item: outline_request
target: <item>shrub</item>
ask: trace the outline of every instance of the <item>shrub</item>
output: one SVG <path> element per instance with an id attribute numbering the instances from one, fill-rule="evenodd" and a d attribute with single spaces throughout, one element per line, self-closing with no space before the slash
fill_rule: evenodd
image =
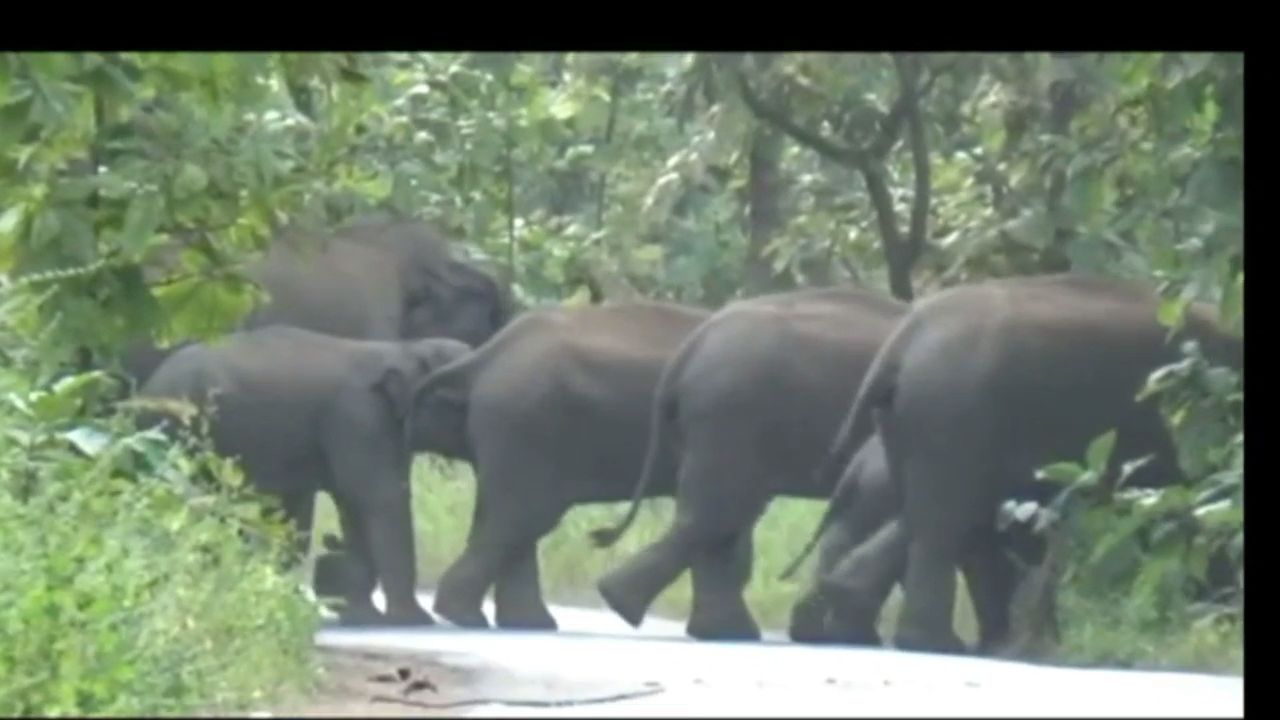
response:
<path id="1" fill-rule="evenodd" d="M 38 338 L 20 337 L 9 321 L 25 304 L 19 297 L 0 298 L 0 346 L 16 350 L 0 357 L 0 548 L 0 710 L 8 715 L 181 713 L 243 705 L 279 685 L 295 682 L 307 670 L 317 614 L 296 580 L 278 570 L 288 533 L 236 490 L 235 467 L 202 451 L 172 443 L 154 431 L 137 431 L 126 412 L 103 411 L 109 379 L 99 373 L 75 374 L 54 380 L 39 364 Z M 223 481 L 213 488 L 186 480 L 209 470 Z"/>

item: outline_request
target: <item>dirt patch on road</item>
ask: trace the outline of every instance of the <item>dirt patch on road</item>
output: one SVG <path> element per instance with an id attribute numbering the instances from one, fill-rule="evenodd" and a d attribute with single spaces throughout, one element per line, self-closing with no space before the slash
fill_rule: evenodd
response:
<path id="1" fill-rule="evenodd" d="M 320 648 L 318 652 L 323 673 L 316 687 L 303 695 L 285 699 L 269 711 L 277 717 L 438 717 L 458 716 L 473 706 L 435 708 L 430 706 L 463 702 L 474 671 L 449 665 L 441 661 L 420 655 Z"/>

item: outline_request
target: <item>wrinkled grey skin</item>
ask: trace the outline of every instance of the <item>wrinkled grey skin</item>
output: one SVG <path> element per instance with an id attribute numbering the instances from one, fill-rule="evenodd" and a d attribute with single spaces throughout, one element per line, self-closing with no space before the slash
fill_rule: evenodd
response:
<path id="1" fill-rule="evenodd" d="M 240 329 L 286 325 L 351 339 L 390 340 L 436 337 L 456 338 L 476 348 L 507 323 L 514 308 L 508 294 L 492 278 L 467 263 L 452 259 L 447 241 L 436 229 L 416 221 L 368 221 L 348 226 L 317 240 L 296 230 L 282 233 L 264 258 L 250 266 L 245 274 L 263 287 L 270 297 L 246 317 Z M 126 373 L 139 388 L 164 359 L 185 344 L 162 350 L 149 341 L 137 341 L 126 349 L 122 363 Z"/>
<path id="2" fill-rule="evenodd" d="M 666 360 L 708 314 L 701 310 L 654 302 L 630 302 L 573 308 L 550 308 L 528 311 L 473 354 L 433 375 L 419 397 L 420 413 L 431 419 L 424 429 L 432 452 L 473 463 L 477 480 L 476 502 L 466 549 L 441 577 L 436 591 L 434 611 L 456 624 L 475 628 L 489 625 L 480 607 L 485 593 L 494 585 L 495 621 L 501 627 L 555 629 L 557 625 L 542 599 L 536 545 L 574 504 L 626 500 L 632 491 L 635 470 L 643 461 L 650 400 Z M 672 483 L 657 483 L 653 492 L 670 494 Z"/>
<path id="3" fill-rule="evenodd" d="M 1080 459 L 1091 440 L 1114 427 L 1118 438 L 1109 473 L 1114 479 L 1121 463 L 1153 453 L 1154 459 L 1125 482 L 1135 486 L 1159 486 L 1182 480 L 1173 443 L 1154 402 L 1135 403 L 1134 398 L 1152 369 L 1179 359 L 1179 340 L 1166 341 L 1168 330 L 1156 321 L 1158 302 L 1150 288 L 1076 275 L 1054 275 L 1002 279 L 948 289 L 919 301 L 877 355 L 823 465 L 824 474 L 840 468 L 877 421 L 891 471 L 902 490 L 902 517 L 909 544 L 903 608 L 895 641 L 898 648 L 952 652 L 964 649 L 951 624 L 957 562 L 967 554 L 989 558 L 970 567 L 969 582 L 989 588 L 1001 583 L 989 577 L 998 551 L 988 537 L 999 502 L 1038 468 L 1055 461 Z M 1180 338 L 1196 338 L 1210 361 L 1241 369 L 1243 340 L 1220 331 L 1207 307 L 1192 307 Z"/>
<path id="4" fill-rule="evenodd" d="M 431 372 L 471 352 L 469 346 L 455 339 L 434 338 L 408 342 L 361 341 L 332 337 L 297 328 L 274 326 L 233 334 L 213 344 L 193 344 L 177 352 L 158 367 L 138 394 L 143 398 L 180 398 L 204 407 L 212 397 L 211 437 L 217 453 L 238 458 L 255 489 L 278 499 L 300 534 L 300 554 L 308 547 L 316 490 L 328 492 L 338 508 L 344 541 L 351 553 L 375 572 L 387 596 L 386 621 L 427 624 L 434 621 L 414 598 L 415 568 L 409 482 L 411 459 L 422 440 L 417 431 L 425 419 L 411 414 L 413 391 Z M 367 593 L 348 599 L 350 617 L 383 620 Z M 163 417 L 148 413 L 141 421 L 147 425 Z"/>
<path id="5" fill-rule="evenodd" d="M 774 496 L 828 498 L 836 478 L 816 483 L 814 470 L 845 413 L 863 372 L 908 306 L 875 293 L 848 288 L 823 288 L 761 296 L 729 304 L 701 326 L 669 362 L 655 396 L 648 439 L 654 459 L 675 453 L 678 458 L 677 512 L 672 525 L 662 537 L 603 576 L 596 586 L 608 605 L 633 626 L 639 625 L 652 601 L 687 568 L 693 568 L 694 602 L 686 632 L 700 639 L 757 639 L 761 634 L 742 597 L 752 564 L 751 536 L 756 522 Z M 665 478 L 665 468 L 646 466 L 640 477 L 629 513 L 619 526 L 592 533 L 597 545 L 611 545 L 625 532 L 651 482 Z"/>

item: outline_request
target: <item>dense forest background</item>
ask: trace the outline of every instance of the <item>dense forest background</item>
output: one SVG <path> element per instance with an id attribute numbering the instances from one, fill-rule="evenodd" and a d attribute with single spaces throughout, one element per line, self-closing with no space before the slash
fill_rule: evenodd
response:
<path id="1" fill-rule="evenodd" d="M 115 391 L 104 368 L 129 338 L 148 333 L 161 340 L 225 333 L 250 307 L 258 290 L 237 273 L 285 225 L 325 227 L 372 214 L 420 217 L 444 226 L 465 253 L 494 270 L 526 305 L 651 297 L 711 307 L 771 290 L 849 282 L 907 299 L 982 278 L 1068 269 L 1150 281 L 1167 297 L 1159 316 L 1172 326 L 1191 299 L 1215 303 L 1228 326 L 1243 329 L 1243 55 L 1186 53 L 860 54 L 566 53 L 207 54 L 173 53 L 0 54 L 0 543 L 0 626 L 13 641 L 0 650 L 0 704 L 14 713 L 151 712 L 244 701 L 307 668 L 314 607 L 272 564 L 275 533 L 237 494 L 235 466 L 135 430 L 109 403 Z M 1187 360 L 1153 375 L 1197 485 L 1079 515 L 1089 541 L 1073 566 L 1074 587 L 1125 596 L 1125 659 L 1157 653 L 1143 638 L 1177 629 L 1213 627 L 1213 641 L 1194 635 L 1192 657 L 1232 648 L 1228 666 L 1241 662 L 1242 600 L 1190 605 L 1181 589 L 1221 547 L 1243 568 L 1243 437 L 1241 380 L 1188 351 Z M 1067 482 L 1088 481 L 1106 447 L 1050 472 Z M 232 480 L 216 495 L 185 480 L 202 465 Z M 268 541 L 247 547 L 236 533 L 247 526 Z M 563 552 L 590 553 L 576 536 Z"/>

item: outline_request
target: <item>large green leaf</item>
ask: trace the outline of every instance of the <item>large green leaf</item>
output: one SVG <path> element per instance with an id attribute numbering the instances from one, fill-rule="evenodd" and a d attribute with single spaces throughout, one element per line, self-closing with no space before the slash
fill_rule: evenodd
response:
<path id="1" fill-rule="evenodd" d="M 1089 445 L 1086 452 L 1086 459 L 1087 467 L 1095 473 L 1101 475 L 1106 468 L 1116 444 L 1117 430 L 1111 430 L 1094 439 Z"/>
<path id="2" fill-rule="evenodd" d="M 134 196 L 128 206 L 121 235 L 121 245 L 129 254 L 137 256 L 147 245 L 163 219 L 164 207 L 163 198 L 157 193 L 143 191 Z"/>

